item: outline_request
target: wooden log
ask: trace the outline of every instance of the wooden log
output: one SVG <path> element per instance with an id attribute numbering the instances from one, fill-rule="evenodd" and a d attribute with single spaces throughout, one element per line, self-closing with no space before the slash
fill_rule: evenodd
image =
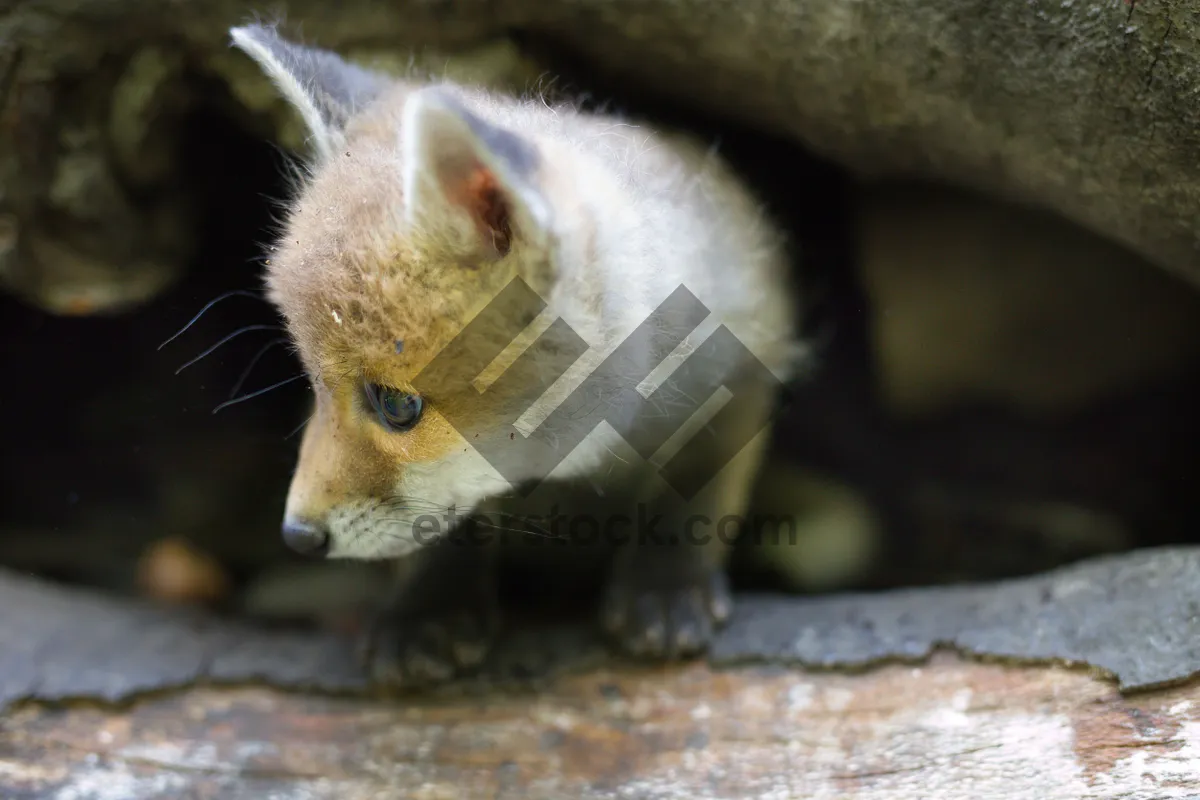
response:
<path id="1" fill-rule="evenodd" d="M 654 670 L 605 669 L 558 679 L 536 693 L 457 694 L 387 703 L 288 693 L 261 687 L 199 688 L 150 695 L 118 708 L 80 702 L 56 708 L 30 704 L 9 715 L 0 734 L 0 793 L 7 798 L 87 798 L 91 800 L 186 798 L 353 800 L 384 797 L 459 800 L 470 798 L 809 798 L 880 798 L 1052 800 L 1071 798 L 1195 798 L 1200 790 L 1200 683 L 1125 698 L 1108 681 L 1066 668 L 988 665 L 941 654 L 922 666 L 889 665 L 855 677 L 762 667 L 715 671 L 702 664 Z"/>
<path id="2" fill-rule="evenodd" d="M 494 658 L 478 676 L 431 692 L 389 698 L 367 688 L 345 641 L 313 634 L 273 632 L 185 612 L 108 599 L 0 574 L 0 775 L 0 797 L 105 800 L 220 798 L 653 798 L 1195 798 L 1200 791 L 1200 682 L 1190 679 L 1200 671 L 1200 548 L 1163 548 L 1085 563 L 1028 579 L 984 585 L 820 598 L 744 597 L 707 661 L 652 668 L 615 660 L 581 621 L 554 626 L 512 625 Z"/>

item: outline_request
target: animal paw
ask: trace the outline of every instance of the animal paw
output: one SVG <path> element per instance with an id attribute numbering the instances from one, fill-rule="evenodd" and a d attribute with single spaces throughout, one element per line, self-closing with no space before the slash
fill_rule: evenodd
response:
<path id="1" fill-rule="evenodd" d="M 423 688 L 445 682 L 470 672 L 483 662 L 491 649 L 497 628 L 497 615 L 493 607 L 469 607 L 424 614 L 404 612 L 398 609 L 389 610 L 379 615 L 367 632 L 360 646 L 360 656 L 371 679 L 377 685 L 400 689 Z"/>
<path id="2" fill-rule="evenodd" d="M 680 552 L 681 564 L 669 565 L 657 559 L 635 559 L 615 573 L 608 587 L 602 609 L 602 625 L 621 648 L 633 656 L 652 659 L 675 659 L 693 656 L 707 650 L 720 626 L 729 618 L 733 602 L 724 570 L 692 563 Z"/>

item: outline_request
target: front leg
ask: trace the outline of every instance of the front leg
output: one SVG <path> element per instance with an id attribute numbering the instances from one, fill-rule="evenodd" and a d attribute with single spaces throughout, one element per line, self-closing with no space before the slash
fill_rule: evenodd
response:
<path id="1" fill-rule="evenodd" d="M 767 439 L 765 433 L 752 440 L 692 502 L 665 503 L 657 523 L 654 514 L 642 513 L 632 529 L 632 535 L 617 551 L 602 606 L 602 625 L 622 649 L 634 656 L 657 659 L 677 659 L 696 655 L 706 650 L 732 610 L 732 600 L 725 568 L 729 546 L 744 522 L 743 516 Z"/>
<path id="2" fill-rule="evenodd" d="M 398 575 L 394 591 L 366 633 L 359 652 L 373 681 L 392 688 L 411 688 L 443 682 L 478 667 L 490 650 L 499 626 L 496 544 L 472 536 L 472 523 L 466 522 L 460 529 L 397 562 Z"/>
<path id="3" fill-rule="evenodd" d="M 654 539 L 647 533 L 640 539 L 636 536 L 618 550 L 603 602 L 602 623 L 619 647 L 631 655 L 659 659 L 674 659 L 695 655 L 707 649 L 717 629 L 730 616 L 732 601 L 724 569 L 723 546 L 719 543 L 697 544 L 672 535 Z"/>

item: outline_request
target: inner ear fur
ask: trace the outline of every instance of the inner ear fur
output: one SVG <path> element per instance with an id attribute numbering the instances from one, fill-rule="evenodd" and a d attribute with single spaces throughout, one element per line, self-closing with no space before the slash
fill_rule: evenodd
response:
<path id="1" fill-rule="evenodd" d="M 535 144 L 525 137 L 483 119 L 442 86 L 418 90 L 407 102 L 404 118 L 406 193 L 410 223 L 459 228 L 471 241 L 473 246 L 493 258 L 504 258 L 518 240 L 534 246 L 544 244 L 549 226 L 549 207 L 535 180 L 542 159 Z"/>

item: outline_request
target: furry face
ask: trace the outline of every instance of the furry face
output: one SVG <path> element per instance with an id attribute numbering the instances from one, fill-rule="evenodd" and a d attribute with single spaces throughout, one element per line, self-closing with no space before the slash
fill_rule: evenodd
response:
<path id="1" fill-rule="evenodd" d="M 233 43 L 256 60 L 309 125 L 315 156 L 273 251 L 266 279 L 269 296 L 281 311 L 312 381 L 317 409 L 307 428 L 286 507 L 284 534 L 296 549 L 349 558 L 401 557 L 452 527 L 456 520 L 514 487 L 514 471 L 498 472 L 471 442 L 556 406 L 564 393 L 491 392 L 480 402 L 489 375 L 511 378 L 523 348 L 555 320 L 564 320 L 571 333 L 559 347 L 540 349 L 528 385 L 566 365 L 584 372 L 594 363 L 571 349 L 572 335 L 588 350 L 617 342 L 683 283 L 715 312 L 709 330 L 724 323 L 780 376 L 792 354 L 791 307 L 782 286 L 778 239 L 762 221 L 758 206 L 704 149 L 625 123 L 443 83 L 408 83 L 365 71 L 332 54 L 287 42 L 265 27 L 234 28 Z M 566 477 L 586 475 L 614 453 L 602 434 L 571 454 L 556 474 Z M 426 369 L 453 343 L 462 368 L 450 379 L 430 381 Z M 491 314 L 517 278 L 545 302 L 513 304 Z M 470 323 L 474 327 L 469 340 L 455 339 Z"/>
<path id="2" fill-rule="evenodd" d="M 545 156 L 535 132 L 516 132 L 483 118 L 505 116 L 492 97 L 470 97 L 452 85 L 415 86 L 357 68 L 329 52 L 299 46 L 260 26 L 233 30 L 233 42 L 258 62 L 311 129 L 315 159 L 272 253 L 266 278 L 269 296 L 282 312 L 313 383 L 317 408 L 306 430 L 287 505 L 285 529 L 328 533 L 323 548 L 333 557 L 391 557 L 405 554 L 419 545 L 412 524 L 421 519 L 445 533 L 455 513 L 469 513 L 484 499 L 511 487 L 463 438 L 495 422 L 446 413 L 478 390 L 467 380 L 430 389 L 414 384 L 422 369 L 516 276 L 546 289 L 558 242 L 551 215 Z M 421 407 L 411 424 L 396 426 L 380 398 Z"/>

